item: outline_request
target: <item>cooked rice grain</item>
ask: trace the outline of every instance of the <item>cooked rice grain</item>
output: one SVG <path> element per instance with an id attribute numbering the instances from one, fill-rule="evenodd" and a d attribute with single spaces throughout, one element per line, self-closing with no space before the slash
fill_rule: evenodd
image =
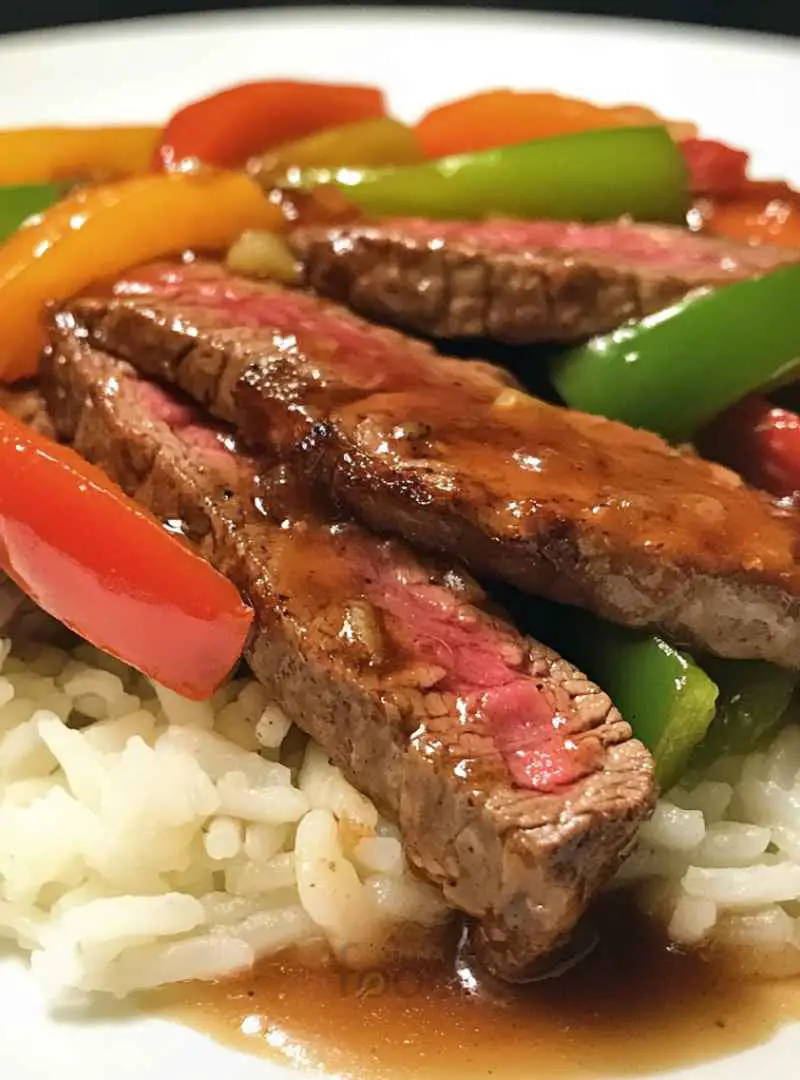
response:
<path id="1" fill-rule="evenodd" d="M 689 776 L 659 801 L 652 820 L 643 827 L 637 849 L 618 875 L 618 885 L 634 884 L 642 906 L 665 921 L 670 938 L 679 944 L 726 950 L 753 972 L 788 975 L 800 972 L 800 726 L 791 723 L 763 751 L 719 761 L 701 777 Z"/>
<path id="2" fill-rule="evenodd" d="M 278 759 L 292 725 L 254 679 L 233 679 L 207 702 L 189 702 L 84 643 L 69 651 L 47 644 L 1 641 L 0 659 L 0 934 L 30 951 L 33 970 L 50 997 L 103 991 L 118 995 L 187 979 L 217 979 L 291 947 L 314 945 L 302 955 L 371 955 L 410 926 L 427 932 L 427 947 L 441 935 L 450 915 L 437 891 L 413 877 L 405 863 L 397 833 L 330 763 L 321 748 L 309 742 L 295 771 Z"/>

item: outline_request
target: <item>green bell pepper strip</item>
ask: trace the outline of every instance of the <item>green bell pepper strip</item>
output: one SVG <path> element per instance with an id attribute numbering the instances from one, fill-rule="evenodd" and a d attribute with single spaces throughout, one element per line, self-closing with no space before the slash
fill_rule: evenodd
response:
<path id="1" fill-rule="evenodd" d="M 42 183 L 44 184 L 9 186 L 0 186 L 0 242 L 4 241 L 18 229 L 30 216 L 40 213 L 64 197 L 68 189 L 68 185 L 61 183 Z"/>
<path id="2" fill-rule="evenodd" d="M 656 766 L 656 779 L 662 791 L 666 791 L 680 778 L 694 748 L 704 737 L 714 717 L 718 691 L 716 685 L 690 657 L 659 637 L 617 627 L 585 613 L 563 608 L 555 618 L 556 647 L 606 691 L 634 732 L 653 754 Z"/>
<path id="3" fill-rule="evenodd" d="M 760 747 L 782 724 L 800 679 L 800 673 L 780 668 L 762 661 L 745 661 L 723 660 L 709 657 L 701 660 L 703 668 L 719 687 L 716 714 L 706 735 L 692 755 L 691 765 L 702 769 L 721 756 L 746 754 Z"/>
<path id="4" fill-rule="evenodd" d="M 490 215 L 587 221 L 608 220 L 627 213 L 640 220 L 684 221 L 687 205 L 688 175 L 683 156 L 663 126 L 604 129 L 538 140 L 472 154 L 456 155 L 425 163 L 389 168 L 347 168 L 336 170 L 310 170 L 302 172 L 296 184 L 305 188 L 334 182 L 362 210 L 373 216 L 399 215 L 454 219 L 480 219 Z"/>
<path id="5" fill-rule="evenodd" d="M 689 438 L 704 424 L 754 390 L 786 379 L 800 363 L 800 266 L 788 266 L 764 276 L 692 295 L 674 306 L 634 323 L 629 323 L 557 358 L 551 370 L 555 388 L 568 406 L 646 428 L 675 441 Z"/>

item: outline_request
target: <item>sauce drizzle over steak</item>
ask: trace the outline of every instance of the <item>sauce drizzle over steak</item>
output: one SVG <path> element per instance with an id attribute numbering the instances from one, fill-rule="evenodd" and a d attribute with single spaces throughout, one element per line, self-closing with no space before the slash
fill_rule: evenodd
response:
<path id="1" fill-rule="evenodd" d="M 480 588 L 457 568 L 422 562 L 400 542 L 373 537 L 351 522 L 336 518 L 286 467 L 242 454 L 230 432 L 141 379 L 129 366 L 91 349 L 81 337 L 61 328 L 43 365 L 42 384 L 57 432 L 164 520 L 180 521 L 185 535 L 253 601 L 256 629 L 247 654 L 253 670 L 293 720 L 318 740 L 353 782 L 399 823 L 408 860 L 457 906 L 477 920 L 476 942 L 491 969 L 508 979 L 524 978 L 539 957 L 562 944 L 596 892 L 611 877 L 655 799 L 651 759 L 604 693 L 548 648 L 522 636 L 489 606 Z"/>
<path id="2" fill-rule="evenodd" d="M 287 459 L 374 529 L 401 535 L 421 547 L 451 554 L 480 574 L 510 581 L 524 590 L 583 607 L 628 626 L 658 628 L 676 639 L 729 657 L 765 659 L 788 666 L 800 666 L 800 512 L 774 506 L 730 472 L 625 425 L 549 405 L 511 387 L 509 376 L 485 363 L 451 360 L 388 329 L 371 327 L 353 314 L 309 295 L 237 278 L 213 263 L 177 267 L 152 266 L 131 274 L 117 284 L 117 296 L 78 300 L 60 318 L 64 325 L 79 325 L 97 345 L 127 359 L 149 375 L 176 384 L 219 417 L 238 426 L 252 445 L 265 447 Z"/>

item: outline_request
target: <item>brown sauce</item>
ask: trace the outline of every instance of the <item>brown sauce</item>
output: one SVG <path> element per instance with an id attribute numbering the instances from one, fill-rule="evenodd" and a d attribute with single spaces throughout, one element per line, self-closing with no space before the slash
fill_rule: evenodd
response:
<path id="1" fill-rule="evenodd" d="M 659 565 L 674 560 L 702 572 L 721 573 L 755 572 L 760 577 L 800 588 L 796 541 L 798 515 L 778 508 L 719 468 L 670 447 L 652 433 L 560 408 L 511 390 L 492 401 L 469 400 L 450 386 L 443 391 L 430 387 L 410 392 L 392 387 L 392 392 L 376 393 L 336 411 L 332 423 L 366 460 L 361 470 L 373 469 L 396 484 L 413 476 L 420 505 L 442 506 L 442 492 L 490 535 L 504 541 L 528 541 L 547 531 L 553 521 L 559 536 L 566 521 L 601 550 L 610 545 L 613 552 L 658 552 Z M 411 417 L 428 438 L 408 439 L 403 426 Z M 525 548 L 522 561 L 532 559 Z"/>
<path id="2" fill-rule="evenodd" d="M 443 964 L 362 972 L 314 971 L 282 963 L 269 963 L 247 978 L 217 985 L 196 984 L 159 1000 L 158 1010 L 233 1047 L 300 1067 L 319 1068 L 366 1080 L 397 1078 L 487 1077 L 525 1080 L 532 1076 L 588 1078 L 646 1075 L 734 1053 L 766 1041 L 784 1022 L 800 1017 L 800 979 L 757 981 L 696 957 L 671 952 L 652 929 L 626 911 L 611 914 L 598 947 L 588 959 L 565 975 L 512 991 L 470 985 L 470 973 Z"/>
<path id="3" fill-rule="evenodd" d="M 306 474 L 323 481 L 332 471 L 339 495 L 365 515 L 363 487 L 385 484 L 387 506 L 379 523 L 408 534 L 423 507 L 456 508 L 480 532 L 516 547 L 501 575 L 541 587 L 538 571 L 530 570 L 531 553 L 517 545 L 553 533 L 560 540 L 577 527 L 594 548 L 650 559 L 713 574 L 738 574 L 800 592 L 800 565 L 795 544 L 799 518 L 794 508 L 778 508 L 719 468 L 669 447 L 654 434 L 556 407 L 511 389 L 506 374 L 485 364 L 449 358 L 302 293 L 228 277 L 214 264 L 199 263 L 191 267 L 138 271 L 115 285 L 116 294 L 129 297 L 111 336 L 99 341 L 106 350 L 125 336 L 125 352 L 135 350 L 138 364 L 150 367 L 156 354 L 172 355 L 179 343 L 205 339 L 209 325 L 246 331 L 246 348 L 210 348 L 200 361 L 183 362 L 172 377 L 190 389 L 207 384 L 213 368 L 215 406 L 240 427 L 251 444 L 293 457 L 299 450 Z M 457 539 L 469 534 L 453 520 L 448 527 L 448 540 L 431 543 L 461 553 Z M 164 347 L 153 346 L 154 318 Z"/>

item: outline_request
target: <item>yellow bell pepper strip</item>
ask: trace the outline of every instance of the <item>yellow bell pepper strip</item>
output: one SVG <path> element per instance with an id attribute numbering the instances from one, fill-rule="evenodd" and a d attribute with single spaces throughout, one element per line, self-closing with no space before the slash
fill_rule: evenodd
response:
<path id="1" fill-rule="evenodd" d="M 598 337 L 556 359 L 551 378 L 563 401 L 570 407 L 648 429 L 675 441 L 691 438 L 700 427 L 751 392 L 789 377 L 800 365 L 800 265 L 790 265 L 767 275 L 691 295 L 672 307 Z"/>
<path id="2" fill-rule="evenodd" d="M 256 182 L 242 173 L 209 172 L 201 175 L 150 175 L 79 191 L 46 211 L 38 223 L 19 230 L 0 249 L 0 308 L 4 313 L 0 329 L 0 379 L 9 382 L 35 373 L 38 353 L 43 343 L 42 310 L 47 301 L 63 301 L 95 281 L 108 278 L 135 264 L 190 249 L 223 250 L 246 229 L 279 229 L 284 220 L 280 209 L 267 201 Z"/>
<path id="3" fill-rule="evenodd" d="M 290 168 L 403 165 L 422 161 L 422 154 L 413 129 L 397 120 L 389 117 L 380 117 L 324 130 L 281 146 L 257 160 L 252 171 L 264 183 L 272 176 L 279 176 Z"/>
<path id="4" fill-rule="evenodd" d="M 67 185 L 55 183 L 18 185 L 0 187 L 0 243 L 8 238 L 32 216 L 40 213 L 64 197 L 68 190 Z"/>
<path id="5" fill-rule="evenodd" d="M 120 126 L 114 127 L 47 127 L 0 131 L 0 184 L 22 184 L 46 182 L 56 180 L 85 179 L 112 180 L 148 171 L 161 128 L 151 126 Z"/>
<path id="6" fill-rule="evenodd" d="M 370 215 L 479 219 L 495 214 L 515 217 L 588 221 L 609 220 L 627 214 L 644 221 L 683 221 L 687 209 L 688 175 L 681 152 L 662 126 L 605 129 L 533 141 L 493 150 L 393 168 L 343 168 L 339 170 L 309 170 L 298 175 L 297 186 L 307 188 L 333 181 L 358 208 Z"/>

